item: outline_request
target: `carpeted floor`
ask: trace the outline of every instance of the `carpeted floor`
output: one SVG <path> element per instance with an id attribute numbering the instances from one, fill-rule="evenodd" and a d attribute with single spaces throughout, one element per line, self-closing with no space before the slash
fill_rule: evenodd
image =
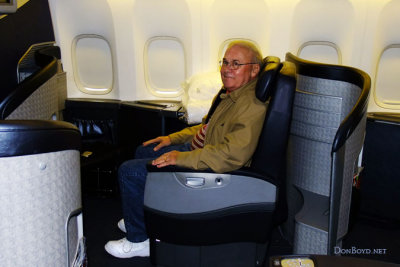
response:
<path id="1" fill-rule="evenodd" d="M 86 194 L 83 198 L 84 234 L 86 238 L 88 263 L 89 267 L 120 267 L 129 266 L 148 267 L 153 266 L 150 262 L 149 258 L 141 258 L 121 259 L 115 258 L 108 254 L 104 249 L 105 243 L 110 240 L 121 239 L 124 235 L 117 227 L 117 223 L 122 214 L 119 196 L 97 196 L 93 194 Z M 343 248 L 350 249 L 346 251 L 357 249 L 369 249 L 373 252 L 369 254 L 361 253 L 348 253 L 346 256 L 366 258 L 400 264 L 400 226 L 394 226 L 388 227 L 384 225 L 364 218 L 356 220 L 349 233 L 346 237 L 343 243 Z M 288 255 L 291 251 L 291 247 L 288 242 L 284 240 L 278 231 L 274 231 L 269 255 Z"/>

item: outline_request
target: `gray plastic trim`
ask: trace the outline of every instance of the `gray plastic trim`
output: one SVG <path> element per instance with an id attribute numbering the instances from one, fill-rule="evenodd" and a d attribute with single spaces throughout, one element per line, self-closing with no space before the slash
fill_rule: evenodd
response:
<path id="1" fill-rule="evenodd" d="M 276 190 L 276 186 L 266 181 L 245 176 L 227 174 L 205 173 L 194 173 L 186 172 L 182 173 L 174 172 L 170 173 L 166 172 L 150 172 L 147 177 L 144 200 L 144 205 L 149 208 L 163 212 L 179 214 L 192 214 L 213 211 L 239 205 L 263 203 L 272 210 L 275 205 L 277 195 Z M 196 179 L 204 184 L 194 186 L 186 184 L 187 179 Z"/>

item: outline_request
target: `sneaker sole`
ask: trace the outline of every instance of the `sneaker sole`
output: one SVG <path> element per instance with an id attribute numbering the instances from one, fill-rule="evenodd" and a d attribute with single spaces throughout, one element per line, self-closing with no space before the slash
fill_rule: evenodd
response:
<path id="1" fill-rule="evenodd" d="M 134 255 L 132 255 L 128 253 L 124 254 L 119 254 L 121 253 L 116 252 L 111 249 L 106 245 L 105 248 L 106 251 L 111 255 L 117 258 L 125 258 L 142 257 L 149 257 L 149 250 L 148 246 L 147 248 L 140 249 L 142 250 L 135 251 Z"/>

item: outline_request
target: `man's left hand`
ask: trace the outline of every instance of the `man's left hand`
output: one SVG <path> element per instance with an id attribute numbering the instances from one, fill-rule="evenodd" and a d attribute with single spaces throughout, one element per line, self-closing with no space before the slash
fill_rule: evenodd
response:
<path id="1" fill-rule="evenodd" d="M 159 168 L 170 165 L 176 165 L 176 160 L 180 152 L 175 150 L 166 153 L 162 155 L 158 158 L 152 161 L 152 165 L 154 165 L 158 167 Z"/>

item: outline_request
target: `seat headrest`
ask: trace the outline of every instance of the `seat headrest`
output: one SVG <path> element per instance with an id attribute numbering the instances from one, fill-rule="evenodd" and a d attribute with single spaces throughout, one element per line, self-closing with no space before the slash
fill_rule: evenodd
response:
<path id="1" fill-rule="evenodd" d="M 275 56 L 268 56 L 264 58 L 261 65 L 261 70 L 265 69 L 266 66 L 270 63 L 280 63 L 280 58 Z"/>
<path id="2" fill-rule="evenodd" d="M 274 62 L 268 62 L 260 72 L 256 86 L 256 98 L 263 102 L 266 102 L 273 92 L 275 79 L 280 70 L 282 66 L 282 63 L 276 62 L 272 61 Z M 276 57 L 268 57 L 265 59 L 269 58 L 273 58 L 276 59 Z"/>

